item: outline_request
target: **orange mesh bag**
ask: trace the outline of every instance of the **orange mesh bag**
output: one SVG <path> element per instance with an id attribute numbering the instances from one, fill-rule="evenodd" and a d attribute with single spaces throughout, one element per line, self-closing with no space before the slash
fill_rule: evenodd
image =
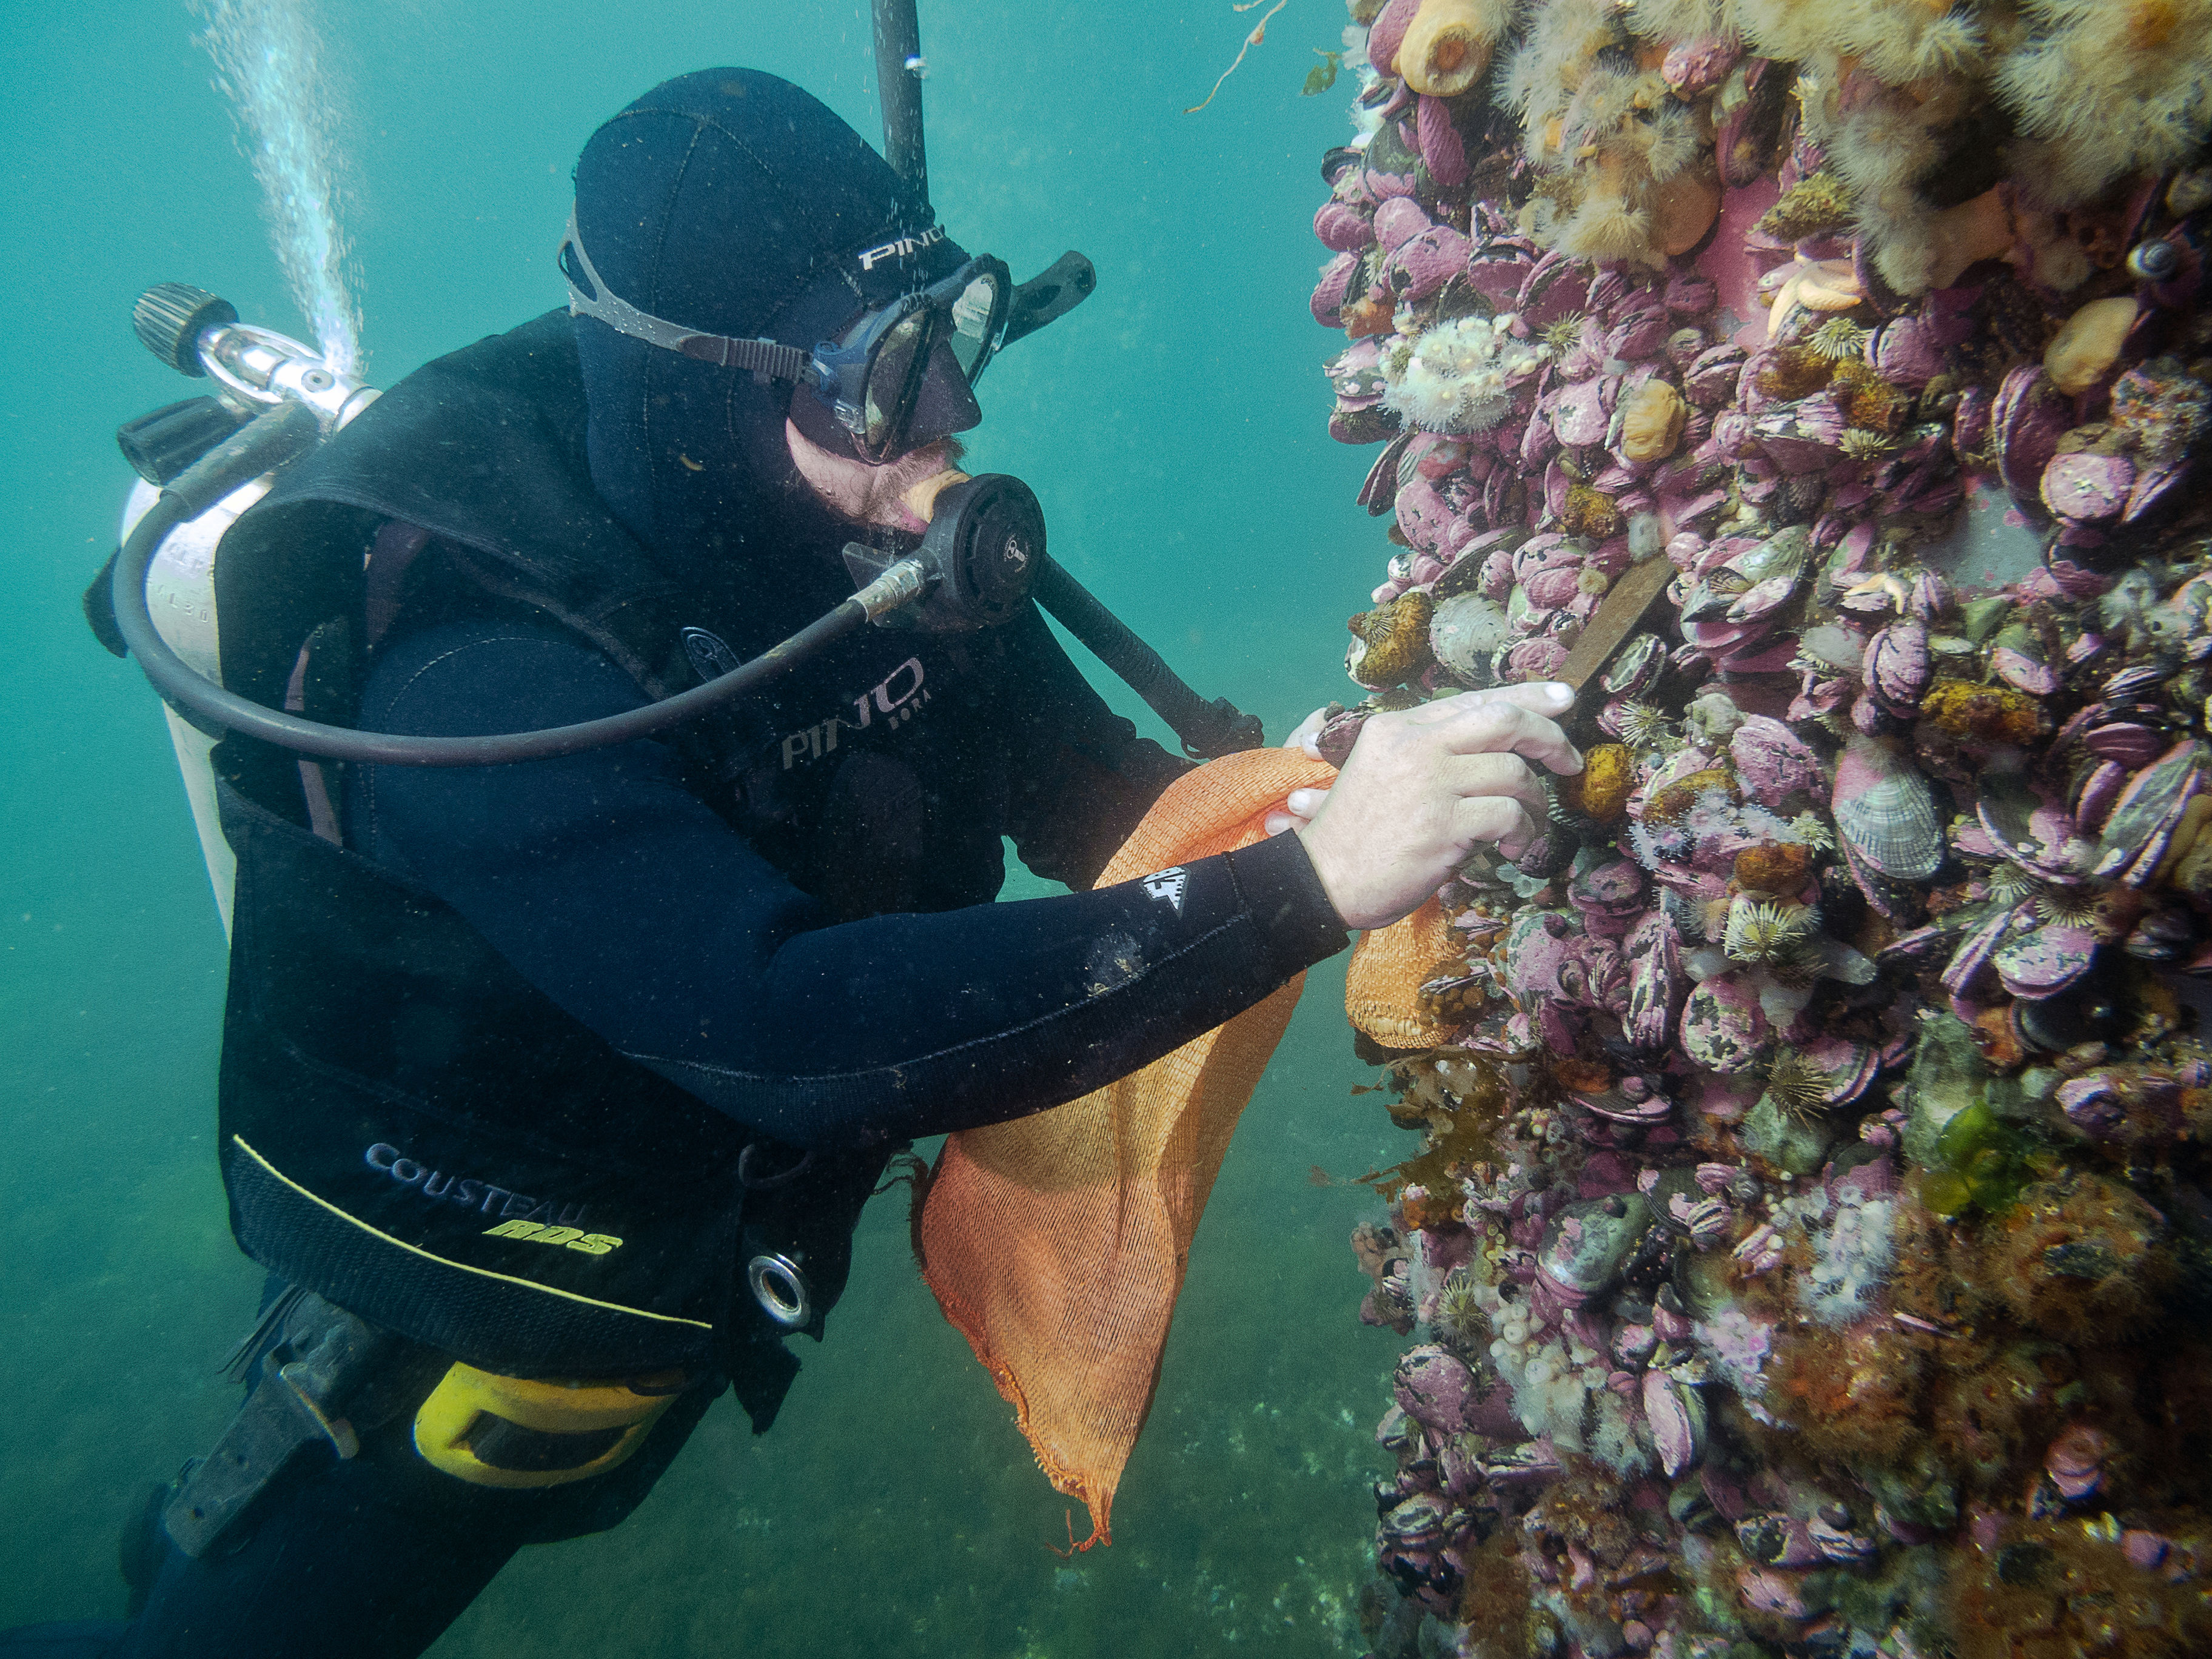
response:
<path id="1" fill-rule="evenodd" d="M 1166 1334 L 1196 1227 L 1236 1123 L 1286 1025 L 1302 985 L 1302 975 L 1236 1018 L 1115 1084 L 1036 1116 L 949 1136 L 915 1222 L 915 1245 L 926 1281 L 1009 1402 L 1052 1486 L 1086 1504 L 1093 1529 L 1079 1547 L 1109 1542 L 1112 1496 L 1150 1407 Z M 1265 817 L 1293 788 L 1328 784 L 1334 770 L 1292 751 L 1264 749 L 1229 756 L 1185 775 L 1162 796 L 1099 878 L 1108 884 L 1256 842 Z M 1444 951 L 1442 911 L 1432 902 L 1402 922 L 1364 936 L 1352 965 L 1376 967 L 1370 997 L 1402 993 L 1403 1016 L 1413 1016 L 1413 989 Z"/>
<path id="2" fill-rule="evenodd" d="M 1433 897 L 1401 921 L 1363 935 L 1354 951 L 1346 976 L 1346 1012 L 1352 1024 L 1375 1042 L 1393 1048 L 1425 1048 L 1437 1046 L 1447 1030 L 1419 1007 L 1418 989 L 1452 950 L 1449 920 L 1440 902 Z"/>
<path id="3" fill-rule="evenodd" d="M 915 1221 L 915 1247 L 926 1281 L 1011 1405 L 1051 1485 L 1087 1505 L 1093 1529 L 1082 1546 L 1110 1541 L 1109 1510 L 1118 1480 L 1146 1414 L 1193 1236 L 1235 1125 L 1290 1018 L 1303 975 L 1238 1016 L 1117 1082 L 1048 1112 L 949 1136 Z M 1293 788 L 1328 784 L 1334 770 L 1293 751 L 1274 749 L 1236 753 L 1183 775 L 1159 799 L 1098 878 L 1106 885 L 1257 842 L 1264 818 Z"/>

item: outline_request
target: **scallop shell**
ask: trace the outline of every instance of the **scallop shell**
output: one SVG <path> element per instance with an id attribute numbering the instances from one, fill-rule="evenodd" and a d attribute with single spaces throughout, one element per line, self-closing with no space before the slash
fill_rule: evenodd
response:
<path id="1" fill-rule="evenodd" d="M 1875 742 L 1856 738 L 1838 762 L 1832 807 L 1838 830 L 1854 853 L 1877 873 L 1897 882 L 1918 882 L 1932 876 L 1943 862 L 1945 845 L 1929 784 L 1914 768 Z"/>

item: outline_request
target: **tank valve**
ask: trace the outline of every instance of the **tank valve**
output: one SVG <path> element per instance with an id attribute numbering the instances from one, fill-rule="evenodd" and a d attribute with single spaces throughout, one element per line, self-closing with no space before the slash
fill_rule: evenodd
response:
<path id="1" fill-rule="evenodd" d="M 143 292 L 133 307 L 133 325 L 141 341 L 161 361 L 187 375 L 210 377 L 221 385 L 222 401 L 248 417 L 282 403 L 298 403 L 313 411 L 325 434 L 345 425 L 379 395 L 376 389 L 332 368 L 319 351 L 287 336 L 242 323 L 234 307 L 218 296 L 188 284 L 164 282 Z"/>

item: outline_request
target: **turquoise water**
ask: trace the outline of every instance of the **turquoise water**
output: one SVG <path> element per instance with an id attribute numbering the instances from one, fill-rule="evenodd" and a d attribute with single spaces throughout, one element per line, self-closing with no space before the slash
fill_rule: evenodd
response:
<path id="1" fill-rule="evenodd" d="M 118 422 L 185 392 L 131 337 L 131 298 L 154 280 L 187 280 L 225 293 L 250 320 L 302 332 L 270 247 L 254 183 L 181 3 L 10 8 L 4 135 L 9 326 L 0 342 L 0 463 L 10 514 L 0 655 L 9 719 L 0 726 L 0 1101 L 7 1130 L 0 1184 L 8 1255 L 0 1312 L 0 1623 L 121 1613 L 113 1537 L 134 1490 L 208 1448 L 235 1400 L 211 1368 L 251 1316 L 259 1277 L 228 1243 L 211 1147 L 222 944 L 157 704 L 134 671 L 99 652 L 77 617 L 77 594 L 110 549 L 128 478 L 109 435 Z M 1345 1243 L 1364 1191 L 1309 1184 L 1310 1165 L 1351 1174 L 1404 1153 L 1378 1109 L 1347 1092 L 1363 1079 L 1340 1017 L 1341 961 L 1321 969 L 1231 1152 L 1197 1244 L 1151 1423 L 1121 1486 L 1115 1547 L 1063 1563 L 1064 1516 L 991 1386 L 912 1272 L 900 1200 L 878 1200 L 863 1226 L 854 1282 L 771 1436 L 756 1441 L 725 1400 L 637 1516 L 613 1534 L 525 1553 L 434 1651 L 441 1656 L 856 1653 L 1358 1652 L 1348 1607 L 1366 1566 L 1375 1418 L 1395 1345 L 1355 1322 L 1361 1280 Z M 1380 532 L 1351 502 L 1369 455 L 1326 438 L 1325 334 L 1306 318 L 1319 153 L 1343 132 L 1340 96 L 1301 100 L 1297 85 L 1344 21 L 1335 0 L 1293 0 L 1208 111 L 1188 117 L 1255 15 L 1206 8 L 921 0 L 933 197 L 955 236 L 1029 274 L 1076 246 L 1098 263 L 1098 296 L 994 367 L 970 464 L 1023 475 L 1046 504 L 1055 554 L 1201 688 L 1263 714 L 1273 733 L 1341 688 L 1342 617 L 1363 605 Z M 553 264 L 575 152 L 594 125 L 659 79 L 712 64 L 750 64 L 800 81 L 871 136 L 877 130 L 865 7 L 822 3 L 706 6 L 399 0 L 323 9 L 368 375 L 378 383 L 561 300 Z"/>

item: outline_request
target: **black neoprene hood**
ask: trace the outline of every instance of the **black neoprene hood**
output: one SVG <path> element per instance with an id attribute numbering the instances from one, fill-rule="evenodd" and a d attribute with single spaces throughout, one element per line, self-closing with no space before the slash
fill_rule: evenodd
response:
<path id="1" fill-rule="evenodd" d="M 691 328 L 811 348 L 871 307 L 959 267 L 965 252 L 933 229 L 933 214 L 902 212 L 896 174 L 854 130 L 812 95 L 777 76 L 744 69 L 711 69 L 672 79 L 644 94 L 600 127 L 584 147 L 575 171 L 577 232 L 606 286 L 640 309 Z M 770 532 L 784 541 L 833 533 L 823 511 L 793 484 L 783 431 L 793 388 L 679 356 L 579 316 L 574 319 L 590 413 L 589 457 L 595 487 L 634 534 L 681 564 L 693 552 L 719 558 Z"/>

